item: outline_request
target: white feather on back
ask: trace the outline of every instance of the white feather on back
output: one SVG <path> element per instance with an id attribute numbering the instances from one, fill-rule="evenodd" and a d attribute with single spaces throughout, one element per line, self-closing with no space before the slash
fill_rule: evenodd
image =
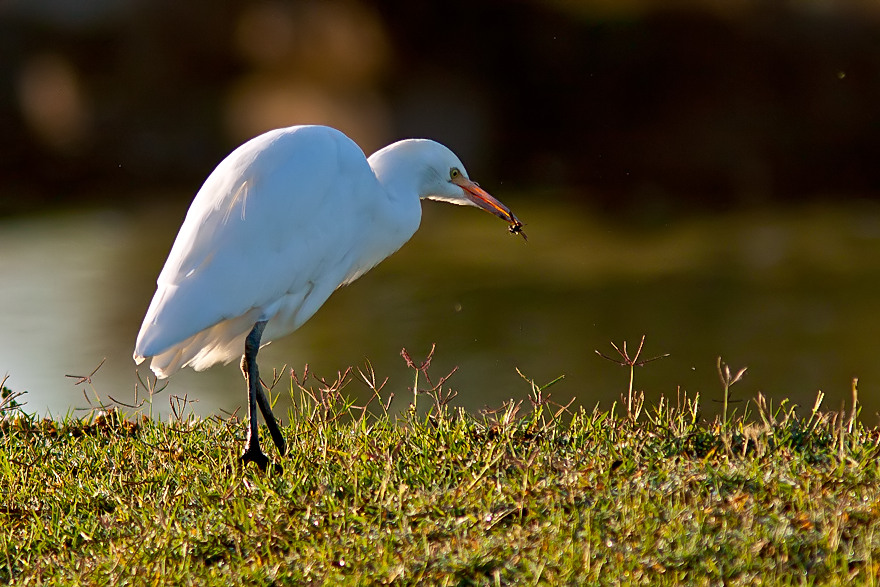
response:
<path id="1" fill-rule="evenodd" d="M 327 127 L 294 127 L 267 132 L 236 149 L 213 171 L 194 199 L 157 282 L 158 286 L 138 336 L 134 354 L 136 362 L 153 356 L 152 368 L 159 377 L 167 377 L 186 365 L 201 370 L 219 362 L 228 362 L 241 355 L 245 337 L 257 320 L 269 320 L 263 342 L 290 333 L 311 317 L 337 287 L 356 278 L 400 247 L 418 227 L 420 208 L 394 206 L 374 175 L 360 148 L 343 134 Z"/>

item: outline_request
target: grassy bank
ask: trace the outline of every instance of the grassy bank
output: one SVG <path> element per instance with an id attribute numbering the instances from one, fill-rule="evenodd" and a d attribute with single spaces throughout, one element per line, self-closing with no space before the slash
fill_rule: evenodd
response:
<path id="1" fill-rule="evenodd" d="M 379 390 L 366 411 L 345 401 L 339 382 L 291 381 L 297 401 L 285 424 L 290 453 L 277 461 L 284 468 L 264 474 L 237 464 L 245 426 L 235 418 L 198 420 L 182 417 L 163 424 L 145 418 L 128 421 L 112 410 L 62 422 L 35 419 L 10 409 L 0 425 L 0 580 L 24 584 L 343 584 L 501 585 L 506 584 L 875 584 L 880 570 L 880 430 L 861 425 L 854 410 L 844 413 L 769 407 L 760 398 L 725 421 L 703 421 L 698 399 L 681 397 L 646 407 L 637 396 L 609 410 L 566 409 L 546 400 L 548 390 L 532 384 L 530 400 L 473 416 L 449 407 L 442 389 L 419 397 L 419 410 L 391 416 L 383 404 L 389 397 Z"/>

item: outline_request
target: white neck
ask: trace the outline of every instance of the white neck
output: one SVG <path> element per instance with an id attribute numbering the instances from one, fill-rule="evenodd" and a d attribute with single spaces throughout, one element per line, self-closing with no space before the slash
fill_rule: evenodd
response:
<path id="1" fill-rule="evenodd" d="M 378 182 L 388 196 L 387 206 L 383 211 L 392 221 L 387 225 L 394 227 L 396 234 L 388 235 L 398 248 L 408 241 L 419 227 L 421 216 L 420 190 L 424 182 L 424 169 L 412 156 L 411 150 L 406 148 L 407 141 L 400 141 L 378 151 L 368 158 L 368 162 L 374 173 Z"/>
<path id="2" fill-rule="evenodd" d="M 418 149 L 421 143 L 430 142 L 420 139 L 406 139 L 392 144 L 378 151 L 369 157 L 368 161 L 379 182 L 392 198 L 399 200 L 408 200 L 421 198 L 427 195 L 423 193 L 423 186 L 428 183 L 426 175 L 431 171 L 424 165 Z"/>

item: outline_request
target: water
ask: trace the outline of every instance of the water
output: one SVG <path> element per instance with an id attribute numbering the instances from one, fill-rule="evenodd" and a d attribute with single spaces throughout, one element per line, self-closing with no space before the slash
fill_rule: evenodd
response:
<path id="1" fill-rule="evenodd" d="M 292 335 L 265 348 L 259 356 L 264 377 L 286 365 L 335 379 L 337 371 L 369 360 L 400 408 L 407 404 L 412 377 L 398 353 L 405 346 L 418 361 L 435 342 L 437 349 L 431 372 L 436 379 L 458 366 L 448 385 L 460 393 L 453 403 L 473 410 L 526 396 L 530 388 L 515 369 L 543 384 L 564 374 L 566 378 L 550 389 L 554 400 L 609 406 L 627 386 L 628 371 L 597 356 L 594 350 L 615 354 L 608 341 L 625 341 L 632 352 L 642 334 L 648 335 L 643 356 L 671 355 L 636 370 L 634 386 L 652 397 L 700 392 L 708 411 L 721 396 L 715 362 L 719 354 L 732 368 L 749 367 L 745 380 L 733 388 L 734 397 L 751 398 L 760 390 L 778 402 L 783 397 L 809 407 L 821 388 L 831 408 L 850 398 L 852 377 L 858 377 L 865 422 L 876 423 L 880 381 L 876 336 L 880 322 L 880 207 L 867 202 L 743 212 L 694 218 L 646 228 L 597 218 L 582 209 L 538 197 L 510 202 L 527 224 L 528 244 L 506 233 L 506 225 L 479 211 L 426 202 L 421 231 L 398 253 L 346 289 L 339 290 L 309 323 Z M 0 375 L 8 374 L 7 387 L 25 394 L 28 412 L 58 416 L 90 405 L 84 395 L 133 402 L 137 377 L 130 353 L 157 276 L 185 210 L 169 206 L 130 212 L 106 210 L 3 220 L 0 226 Z M 153 414 L 168 415 L 172 396 L 188 397 L 188 408 L 202 415 L 236 411 L 244 404 L 243 382 L 235 364 L 201 373 L 181 372 L 153 402 Z M 90 385 L 64 375 L 87 375 L 106 357 Z M 346 388 L 354 395 L 366 392 L 357 379 Z"/>

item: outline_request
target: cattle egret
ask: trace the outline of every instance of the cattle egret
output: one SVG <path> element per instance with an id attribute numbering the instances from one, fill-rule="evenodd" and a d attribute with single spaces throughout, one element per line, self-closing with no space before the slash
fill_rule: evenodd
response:
<path id="1" fill-rule="evenodd" d="M 522 233 L 522 224 L 511 210 L 470 180 L 462 163 L 447 147 L 427 139 L 401 140 L 367 157 L 353 141 L 335 129 L 319 126 L 297 126 L 269 131 L 239 146 L 216 167 L 194 198 L 157 281 L 157 287 L 138 334 L 133 357 L 137 363 L 152 357 L 151 370 L 162 379 L 189 365 L 199 372 L 219 362 L 227 363 L 242 354 L 241 366 L 248 388 L 248 433 L 242 460 L 265 468 L 270 461 L 260 448 L 256 410 L 258 405 L 274 442 L 282 456 L 286 451 L 285 442 L 261 386 L 256 358 L 261 345 L 292 332 L 309 319 L 336 289 L 355 280 L 409 241 L 421 222 L 421 198 L 480 207 L 508 222 L 512 233 Z"/>

